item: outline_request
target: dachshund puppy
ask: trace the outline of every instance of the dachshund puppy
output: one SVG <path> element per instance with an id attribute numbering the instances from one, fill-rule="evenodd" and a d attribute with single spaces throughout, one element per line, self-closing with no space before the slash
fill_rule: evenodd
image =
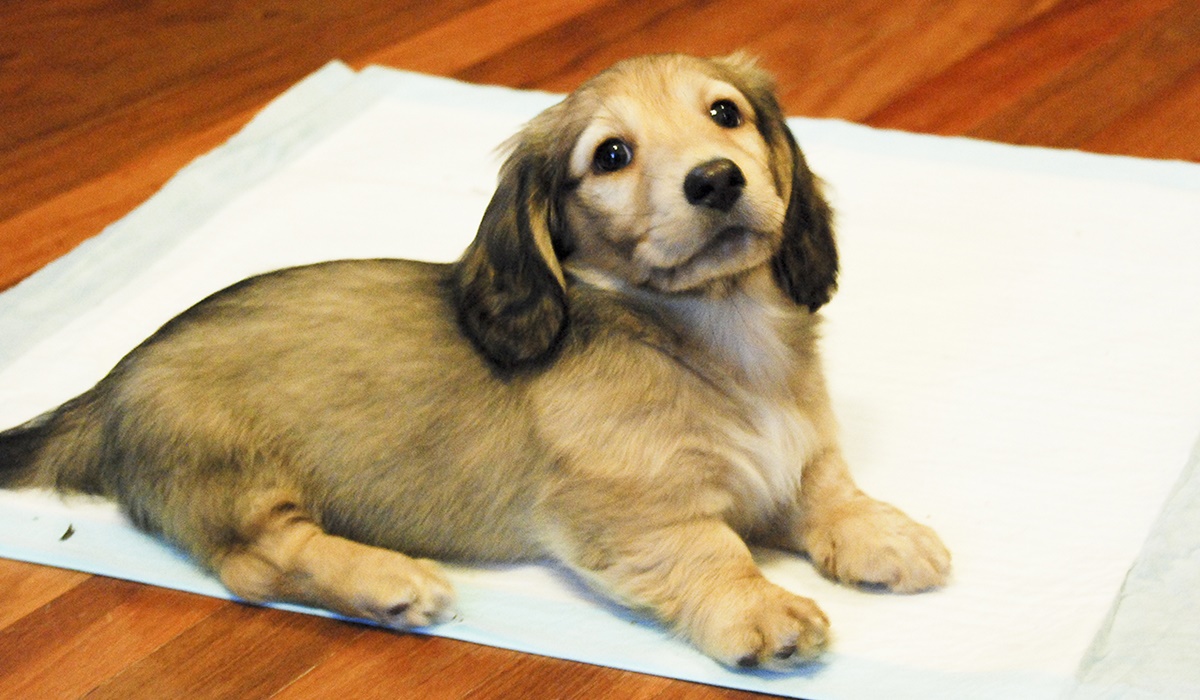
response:
<path id="1" fill-rule="evenodd" d="M 213 295 L 164 325 L 88 392 L 0 437 L 0 480 L 12 487 L 42 486 L 99 494 L 118 500 L 135 524 L 184 548 L 243 600 L 293 600 L 399 628 L 432 624 L 453 613 L 453 591 L 433 559 L 468 561 L 554 558 L 614 600 L 652 615 L 724 665 L 784 669 L 816 657 L 828 643 L 828 619 L 813 602 L 765 580 L 745 543 L 759 542 L 805 554 L 830 579 L 912 593 L 944 583 L 950 557 L 934 532 L 856 488 L 840 452 L 817 351 L 817 312 L 834 291 L 837 260 L 829 210 L 784 120 L 769 77 L 742 55 L 708 60 L 669 54 L 620 62 L 532 120 L 515 138 L 477 236 L 458 262 L 446 265 L 397 260 L 338 261 L 284 270 L 248 279 Z"/>

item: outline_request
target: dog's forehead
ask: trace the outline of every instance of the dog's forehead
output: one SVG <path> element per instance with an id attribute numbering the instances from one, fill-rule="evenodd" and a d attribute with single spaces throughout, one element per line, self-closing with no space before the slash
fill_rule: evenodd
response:
<path id="1" fill-rule="evenodd" d="M 679 138 L 688 139 L 689 124 L 709 120 L 709 107 L 717 100 L 728 99 L 734 101 L 750 121 L 755 119 L 754 107 L 744 94 L 704 61 L 694 59 L 689 61 L 665 59 L 627 62 L 607 71 L 583 86 L 575 97 L 588 106 L 589 117 L 576 142 L 570 159 L 572 171 L 578 176 L 587 170 L 593 148 L 608 137 L 630 141 L 635 148 L 646 145 L 641 139 L 674 141 Z"/>
<path id="2" fill-rule="evenodd" d="M 618 72 L 600 89 L 598 97 L 598 117 L 622 120 L 645 119 L 648 112 L 663 117 L 673 114 L 703 113 L 711 102 L 723 98 L 744 98 L 736 87 L 724 80 L 704 63 L 685 63 L 663 61 L 643 64 L 635 63 L 625 70 Z"/>

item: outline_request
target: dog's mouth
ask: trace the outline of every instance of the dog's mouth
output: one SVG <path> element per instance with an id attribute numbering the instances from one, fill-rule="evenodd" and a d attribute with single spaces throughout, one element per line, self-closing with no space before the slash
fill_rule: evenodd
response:
<path id="1" fill-rule="evenodd" d="M 740 273 L 757 266 L 769 259 L 773 249 L 769 236 L 750 228 L 742 226 L 729 226 L 720 230 L 697 250 L 678 263 L 667 266 L 650 266 L 646 282 L 647 286 L 666 291 L 676 292 L 693 290 L 715 281 Z"/>
<path id="2" fill-rule="evenodd" d="M 710 255 L 725 257 L 733 257 L 751 245 L 751 241 L 757 234 L 749 228 L 738 226 L 731 226 L 721 230 L 693 256 L 692 260 Z"/>

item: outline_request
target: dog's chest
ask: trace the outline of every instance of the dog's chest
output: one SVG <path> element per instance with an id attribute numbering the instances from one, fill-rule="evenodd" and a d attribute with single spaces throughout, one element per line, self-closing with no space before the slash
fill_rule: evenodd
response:
<path id="1" fill-rule="evenodd" d="M 745 422 L 739 421 L 725 432 L 716 448 L 724 457 L 723 461 L 727 466 L 726 484 L 732 501 L 736 519 L 745 521 L 746 527 L 753 527 L 761 519 L 792 502 L 799 492 L 802 470 L 812 453 L 816 436 L 812 424 L 796 404 L 775 399 L 758 397 L 745 408 Z"/>
<path id="2" fill-rule="evenodd" d="M 812 355 L 802 321 L 773 305 L 751 298 L 735 298 L 693 310 L 692 330 L 710 358 L 729 413 L 716 445 L 729 467 L 727 482 L 737 510 L 750 519 L 772 511 L 794 498 L 799 489 L 802 469 L 816 447 L 816 431 L 799 396 L 807 391 L 801 378 L 808 375 L 803 365 Z"/>

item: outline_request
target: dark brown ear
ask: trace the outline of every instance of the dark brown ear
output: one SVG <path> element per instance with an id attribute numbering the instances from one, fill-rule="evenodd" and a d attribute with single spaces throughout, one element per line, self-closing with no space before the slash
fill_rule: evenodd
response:
<path id="1" fill-rule="evenodd" d="M 747 55 L 736 53 L 713 60 L 726 79 L 743 92 L 754 108 L 759 132 L 770 146 L 777 189 L 788 197 L 782 246 L 772 262 L 775 278 L 785 293 L 798 304 L 814 312 L 830 300 L 836 288 L 838 258 L 833 230 L 831 209 L 820 193 L 817 180 L 808 167 L 776 98 L 774 80 Z"/>
<path id="2" fill-rule="evenodd" d="M 519 148 L 502 167 L 499 184 L 484 214 L 476 237 L 456 265 L 454 276 L 454 290 L 459 322 L 468 339 L 500 370 L 517 370 L 537 365 L 553 357 L 565 333 L 568 318 L 564 277 L 555 251 L 552 185 L 532 156 Z"/>
<path id="3" fill-rule="evenodd" d="M 838 257 L 832 223 L 831 209 L 819 191 L 817 180 L 810 170 L 789 129 L 782 124 L 791 155 L 793 174 L 789 202 L 784 224 L 784 235 L 781 248 L 772 261 L 776 279 L 784 291 L 798 304 L 814 312 L 829 301 L 837 287 Z"/>

